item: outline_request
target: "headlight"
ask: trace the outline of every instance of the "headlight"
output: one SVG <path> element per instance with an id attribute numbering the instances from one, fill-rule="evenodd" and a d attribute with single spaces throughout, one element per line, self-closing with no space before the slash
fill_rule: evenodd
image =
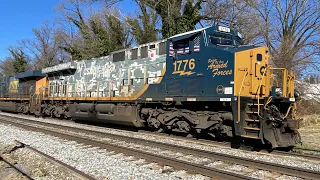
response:
<path id="1" fill-rule="evenodd" d="M 283 93 L 282 92 L 281 88 L 276 88 L 275 91 L 275 93 L 279 95 Z"/>

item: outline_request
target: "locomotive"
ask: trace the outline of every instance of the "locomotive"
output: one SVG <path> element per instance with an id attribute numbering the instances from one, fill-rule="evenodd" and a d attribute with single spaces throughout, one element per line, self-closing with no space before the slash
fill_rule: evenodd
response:
<path id="1" fill-rule="evenodd" d="M 192 135 L 204 134 L 221 139 L 235 139 L 255 141 L 273 148 L 286 147 L 291 147 L 302 141 L 298 132 L 299 122 L 295 117 L 296 108 L 294 88 L 294 74 L 283 68 L 274 68 L 269 61 L 270 56 L 267 47 L 261 47 L 243 44 L 243 37 L 239 31 L 221 26 L 212 26 L 176 35 L 167 39 L 113 52 L 108 56 L 89 60 L 75 61 L 60 64 L 37 71 L 24 72 L 12 77 L 6 77 L 1 80 L 0 93 L 0 110 L 21 113 L 72 119 L 124 125 L 147 129 L 160 132 L 176 132 Z"/>

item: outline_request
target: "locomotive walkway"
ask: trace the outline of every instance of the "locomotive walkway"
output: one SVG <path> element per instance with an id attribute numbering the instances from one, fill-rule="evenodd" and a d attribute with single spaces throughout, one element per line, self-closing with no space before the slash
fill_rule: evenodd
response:
<path id="1" fill-rule="evenodd" d="M 9 124 L 29 130 L 40 132 L 58 137 L 64 139 L 70 140 L 104 149 L 112 150 L 126 154 L 140 157 L 152 162 L 155 162 L 168 165 L 178 169 L 185 169 L 192 173 L 199 173 L 208 176 L 221 179 L 253 179 L 243 174 L 222 170 L 209 165 L 218 161 L 222 161 L 226 164 L 235 165 L 240 165 L 248 167 L 254 171 L 265 170 L 307 179 L 318 179 L 320 176 L 320 172 L 294 167 L 288 166 L 262 161 L 230 155 L 191 148 L 188 148 L 181 146 L 157 142 L 148 140 L 125 136 L 108 133 L 104 133 L 90 130 L 49 123 L 30 120 L 22 118 L 11 117 L 2 115 L 0 118 L 0 123 Z M 194 162 L 194 159 L 201 159 L 205 159 L 200 162 Z M 185 159 L 187 156 L 191 156 L 190 160 Z"/>

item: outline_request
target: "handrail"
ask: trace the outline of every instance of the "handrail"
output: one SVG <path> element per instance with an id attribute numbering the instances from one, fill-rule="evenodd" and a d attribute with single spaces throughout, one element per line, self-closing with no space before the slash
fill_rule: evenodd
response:
<path id="1" fill-rule="evenodd" d="M 238 95 L 238 110 L 237 114 L 238 112 L 238 117 L 236 123 L 239 123 L 240 121 L 240 103 L 241 93 L 244 82 L 245 79 L 248 74 L 248 73 L 247 69 L 246 72 L 243 78 L 242 82 Z"/>
<path id="2" fill-rule="evenodd" d="M 263 81 L 266 74 L 266 73 L 270 67 L 271 66 L 267 66 L 260 81 L 260 83 L 257 91 L 259 92 L 257 92 L 258 96 L 258 116 L 261 117 L 260 114 L 260 94 L 259 96 L 261 87 L 262 84 L 262 80 Z"/>
<path id="3" fill-rule="evenodd" d="M 292 80 L 294 77 L 293 73 L 288 71 L 286 68 L 270 68 L 270 70 L 280 70 L 284 71 L 282 73 L 283 77 L 282 78 L 283 80 L 282 85 L 282 89 L 283 97 L 288 97 L 289 93 L 290 93 L 291 97 L 292 92 L 291 88 L 294 88 L 292 87 L 291 87 L 293 82 Z M 287 88 L 289 88 L 289 92 L 287 92 Z"/>

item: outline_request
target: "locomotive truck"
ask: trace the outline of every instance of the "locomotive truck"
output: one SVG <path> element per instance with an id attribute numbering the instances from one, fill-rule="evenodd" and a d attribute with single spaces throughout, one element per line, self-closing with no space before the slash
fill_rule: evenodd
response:
<path id="1" fill-rule="evenodd" d="M 212 26 L 172 36 L 167 39 L 113 52 L 108 56 L 89 60 L 75 61 L 60 64 L 37 71 L 24 72 L 12 77 L 6 77 L 1 80 L 0 109 L 4 111 L 62 118 L 118 124 L 137 127 L 162 132 L 176 132 L 193 135 L 204 134 L 221 139 L 232 139 L 253 140 L 267 145 L 272 148 L 285 147 L 292 147 L 301 141 L 298 130 L 299 122 L 295 117 L 296 108 L 294 88 L 294 73 L 280 67 L 274 68 L 269 61 L 270 54 L 268 48 L 243 44 L 243 37 L 239 31 L 221 26 Z"/>

